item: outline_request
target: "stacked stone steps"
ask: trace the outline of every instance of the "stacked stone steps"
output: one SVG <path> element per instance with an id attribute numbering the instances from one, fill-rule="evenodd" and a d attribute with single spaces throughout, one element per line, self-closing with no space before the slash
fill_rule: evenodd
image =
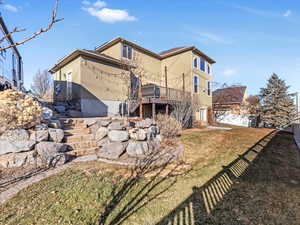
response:
<path id="1" fill-rule="evenodd" d="M 88 128 L 73 128 L 75 129 L 69 128 L 64 128 L 65 134 L 67 136 L 77 135 L 90 134 L 90 129 Z"/>
<path id="2" fill-rule="evenodd" d="M 97 149 L 97 145 L 96 141 L 93 140 L 94 138 L 89 128 L 87 128 L 86 123 L 85 125 L 84 119 L 77 119 L 79 118 L 74 119 L 62 118 L 61 121 L 63 124 L 65 134 L 64 141 L 69 147 L 70 152 L 68 152 L 69 154 L 78 156 L 83 155 L 95 153 Z"/>

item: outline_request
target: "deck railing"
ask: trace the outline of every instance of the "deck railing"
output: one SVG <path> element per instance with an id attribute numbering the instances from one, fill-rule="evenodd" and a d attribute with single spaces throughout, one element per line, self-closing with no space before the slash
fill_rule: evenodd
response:
<path id="1" fill-rule="evenodd" d="M 184 91 L 172 88 L 168 88 L 152 84 L 147 84 L 149 85 L 144 85 L 142 88 L 142 97 L 147 98 L 157 98 L 174 101 L 180 101 L 184 100 L 191 99 L 191 93 L 189 92 Z"/>

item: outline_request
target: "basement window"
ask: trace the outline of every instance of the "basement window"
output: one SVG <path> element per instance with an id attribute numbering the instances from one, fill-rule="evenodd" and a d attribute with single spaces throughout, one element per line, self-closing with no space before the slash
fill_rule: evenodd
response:
<path id="1" fill-rule="evenodd" d="M 122 53 L 122 57 L 129 59 L 132 59 L 132 54 L 133 50 L 131 46 L 125 45 L 123 45 Z"/>

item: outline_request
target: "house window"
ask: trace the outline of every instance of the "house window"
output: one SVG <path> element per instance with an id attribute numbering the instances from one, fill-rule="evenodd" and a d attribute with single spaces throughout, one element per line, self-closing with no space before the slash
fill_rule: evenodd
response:
<path id="1" fill-rule="evenodd" d="M 205 61 L 204 57 L 201 57 L 200 60 L 200 67 L 201 71 L 205 72 Z"/>
<path id="2" fill-rule="evenodd" d="M 202 121 L 206 121 L 207 116 L 207 112 L 206 109 L 200 109 L 200 113 L 199 114 L 200 118 L 198 118 Z"/>
<path id="3" fill-rule="evenodd" d="M 207 92 L 210 97 L 211 94 L 211 86 L 210 88 L 211 85 L 209 80 L 207 83 L 207 88 L 208 92 Z"/>
<path id="4" fill-rule="evenodd" d="M 210 70 L 210 66 L 211 65 L 207 64 L 207 72 L 209 75 L 211 71 Z"/>
<path id="5" fill-rule="evenodd" d="M 122 54 L 123 57 L 128 59 L 132 59 L 132 51 L 133 51 L 132 47 L 127 45 L 123 45 Z"/>
<path id="6" fill-rule="evenodd" d="M 197 57 L 194 57 L 194 62 L 193 60 L 194 64 L 194 68 L 198 68 L 198 61 Z"/>
<path id="7" fill-rule="evenodd" d="M 200 78 L 196 75 L 194 75 L 194 93 L 198 93 L 199 79 Z"/>

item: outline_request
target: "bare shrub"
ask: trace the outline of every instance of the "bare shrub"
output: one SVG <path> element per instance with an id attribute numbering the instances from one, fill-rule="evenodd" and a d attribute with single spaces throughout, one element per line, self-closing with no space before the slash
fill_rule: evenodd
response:
<path id="1" fill-rule="evenodd" d="M 168 115 L 162 114 L 158 114 L 157 117 L 156 122 L 160 129 L 162 135 L 167 138 L 172 138 L 177 137 L 180 133 L 182 129 L 181 123 L 179 121 L 172 117 Z"/>
<path id="2" fill-rule="evenodd" d="M 33 98 L 21 92 L 16 91 L 12 90 L 6 90 L 1 92 L 0 93 L 0 131 L 4 131 L 9 129 L 24 128 L 29 128 L 37 124 L 39 124 L 42 118 L 42 109 L 38 102 L 33 100 Z"/>

